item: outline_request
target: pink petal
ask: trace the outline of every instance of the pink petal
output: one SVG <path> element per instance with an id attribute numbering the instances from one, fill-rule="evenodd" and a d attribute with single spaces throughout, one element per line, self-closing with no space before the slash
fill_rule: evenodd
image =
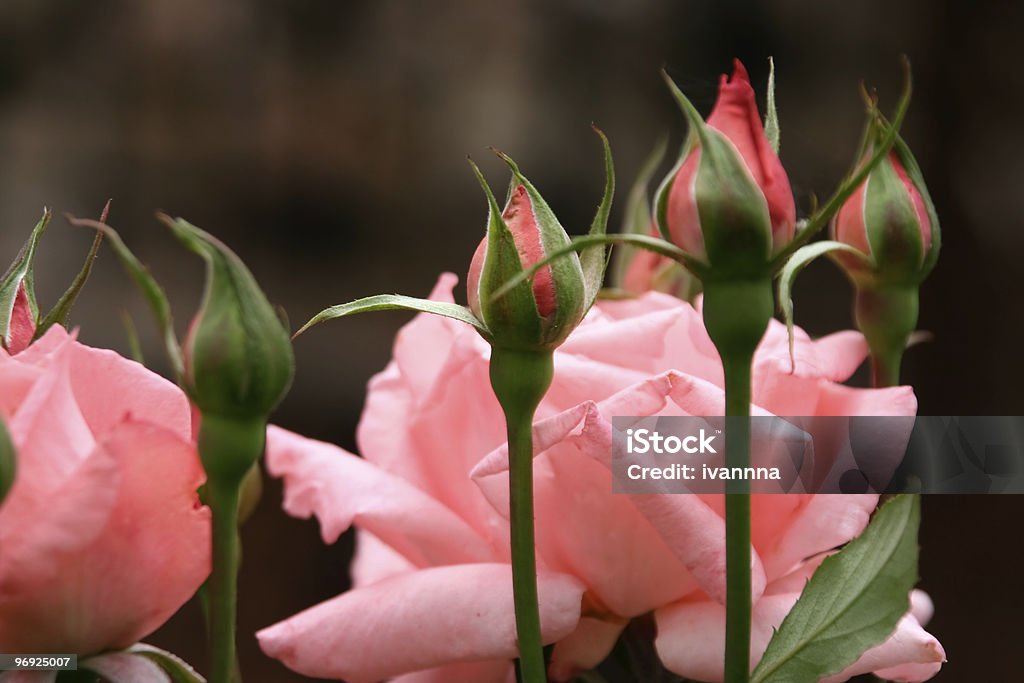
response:
<path id="1" fill-rule="evenodd" d="M 257 633 L 263 651 L 305 676 L 347 679 L 351 683 L 373 683 L 390 677 L 455 663 L 518 657 L 513 608 L 510 566 L 495 564 L 469 564 L 427 569 L 381 581 L 365 588 L 352 590 Z M 557 641 L 572 632 L 578 621 L 583 588 L 577 580 L 562 574 L 542 573 L 538 579 L 542 630 L 545 643 Z"/>
<path id="2" fill-rule="evenodd" d="M 589 594 L 607 610 L 620 616 L 636 616 L 693 591 L 697 586 L 655 530 L 625 496 L 613 495 L 610 471 L 595 459 L 594 453 L 610 451 L 610 426 L 593 403 L 585 403 L 571 410 L 540 422 L 534 427 L 534 487 L 538 553 L 547 568 L 576 576 L 586 584 Z M 507 447 L 503 446 L 484 458 L 472 473 L 498 512 L 508 517 Z"/>
<path id="3" fill-rule="evenodd" d="M 697 495 L 632 494 L 629 498 L 638 511 L 644 516 L 683 565 L 689 570 L 703 590 L 715 599 L 724 602 L 725 596 L 725 530 L 723 517 Z M 672 403 L 674 408 L 667 414 L 717 415 L 722 413 L 723 395 L 720 389 L 704 381 L 675 373 L 666 374 L 625 390 L 601 404 L 601 414 L 642 416 L 659 414 Z M 763 592 L 766 580 L 759 556 L 752 552 L 753 596 L 755 600 Z M 602 459 L 606 459 L 611 451 L 609 434 L 607 448 L 590 451 Z M 603 464 L 610 467 L 611 463 L 605 460 Z"/>
<path id="4" fill-rule="evenodd" d="M 392 679 L 392 683 L 515 683 L 515 675 L 514 664 L 509 660 L 485 660 L 487 661 L 455 663 L 423 671 L 402 675 Z"/>
<path id="5" fill-rule="evenodd" d="M 784 523 L 779 525 L 781 535 L 759 549 L 768 575 L 772 579 L 787 574 L 794 566 L 806 559 L 845 544 L 861 533 L 866 526 L 878 500 L 877 494 L 850 495 L 840 494 L 822 494 L 803 498 L 802 503 Z M 763 503 L 773 504 L 776 498 L 784 499 L 792 496 L 770 496 L 759 496 Z"/>
<path id="6" fill-rule="evenodd" d="M 363 529 L 356 529 L 355 555 L 349 568 L 351 578 L 354 587 L 362 587 L 383 579 L 416 570 L 416 568 L 411 562 L 391 547 L 369 532 Z"/>
<path id="7" fill-rule="evenodd" d="M 944 650 L 935 637 L 925 631 L 911 614 L 907 614 L 900 621 L 894 634 L 882 643 L 868 650 L 852 665 L 839 674 L 825 679 L 824 683 L 839 683 L 862 673 L 876 672 L 879 677 L 886 680 L 919 682 L 930 679 L 938 672 L 946 659 Z"/>
<path id="8" fill-rule="evenodd" d="M 558 683 L 571 680 L 575 676 L 598 665 L 608 656 L 628 622 L 626 619 L 608 620 L 585 616 L 580 619 L 576 629 L 568 636 L 557 642 L 552 653 L 548 671 L 550 679 Z"/>
<path id="9" fill-rule="evenodd" d="M 80 666 L 101 675 L 108 683 L 172 683 L 170 676 L 154 662 L 145 656 L 119 652 L 115 652 L 86 659 L 79 663 Z"/>
<path id="10" fill-rule="evenodd" d="M 722 603 L 705 600 L 687 600 L 660 609 L 655 612 L 657 631 L 655 646 L 662 663 L 670 670 L 684 677 L 702 681 L 721 681 L 724 674 L 723 667 L 725 639 L 725 607 Z M 806 563 L 786 577 L 769 585 L 764 594 L 753 606 L 751 629 L 751 669 L 760 660 L 773 634 L 795 603 L 808 579 L 823 558 L 818 558 L 814 561 Z"/>
<path id="11" fill-rule="evenodd" d="M 267 466 L 271 475 L 285 478 L 285 509 L 294 516 L 307 518 L 315 514 L 320 520 L 324 541 L 331 544 L 354 523 L 366 529 L 418 566 L 482 561 L 493 557 L 489 547 L 462 519 L 436 500 L 400 478 L 392 475 L 334 445 L 309 439 L 271 425 L 267 437 Z"/>
<path id="12" fill-rule="evenodd" d="M 0 622 L 0 643 L 9 651 L 64 651 L 85 654 L 126 647 L 156 629 L 192 596 L 209 572 L 209 511 L 199 505 L 196 489 L 204 479 L 194 447 L 171 432 L 149 425 L 126 421 L 82 463 L 88 470 L 94 462 L 116 467 L 106 478 L 73 475 L 69 490 L 111 492 L 116 498 L 108 515 L 94 520 L 101 528 L 91 530 L 88 543 L 65 544 L 65 523 L 79 524 L 61 504 L 16 527 L 25 546 L 33 546 L 32 563 L 18 562 L 4 576 L 8 585 Z M 79 516 L 90 517 L 88 507 L 82 507 Z"/>
<path id="13" fill-rule="evenodd" d="M 35 321 L 30 308 L 24 280 L 18 286 L 8 326 L 6 345 L 11 354 L 15 354 L 25 349 L 30 344 L 36 329 Z"/>
<path id="14" fill-rule="evenodd" d="M 191 415 L 188 399 L 178 386 L 134 361 L 125 358 L 110 350 L 93 348 L 82 344 L 74 343 L 71 352 L 71 381 L 77 403 L 87 424 L 97 439 L 102 439 L 127 416 L 139 421 L 156 424 L 186 439 L 191 439 Z"/>

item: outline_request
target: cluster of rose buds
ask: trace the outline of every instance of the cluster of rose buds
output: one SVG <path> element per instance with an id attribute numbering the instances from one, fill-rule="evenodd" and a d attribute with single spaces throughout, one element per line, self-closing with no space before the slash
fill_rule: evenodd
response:
<path id="1" fill-rule="evenodd" d="M 917 323 L 918 290 L 936 262 L 940 245 L 939 221 L 916 162 L 898 133 L 910 88 L 890 121 L 869 101 L 867 129 L 857 162 L 830 201 L 799 222 L 792 188 L 780 158 L 772 79 L 764 123 L 746 69 L 737 61 L 706 121 L 666 76 L 690 127 L 680 155 L 626 235 L 605 234 L 615 188 L 611 150 L 603 132 L 605 189 L 587 236 L 571 239 L 539 191 L 503 153 L 513 179 L 503 208 L 474 164 L 489 209 L 487 228 L 466 277 L 468 307 L 453 302 L 449 275 L 434 299 L 377 295 L 326 309 L 302 328 L 354 313 L 396 308 L 440 315 L 475 328 L 413 326 L 417 348 L 372 383 L 360 439 L 368 447 L 363 459 L 272 427 L 267 449 L 267 421 L 293 381 L 294 355 L 287 328 L 239 257 L 216 238 L 181 219 L 161 218 L 208 265 L 203 302 L 179 345 L 164 292 L 105 221 L 71 221 L 99 231 L 82 272 L 51 312 L 41 315 L 33 289 L 33 259 L 48 211 L 0 283 L 0 387 L 10 394 L 0 401 L 0 651 L 14 647 L 79 648 L 84 668 L 115 683 L 167 680 L 206 683 L 174 656 L 137 644 L 193 593 L 204 578 L 212 683 L 241 683 L 235 645 L 240 509 L 266 449 L 271 473 L 286 478 L 286 509 L 296 516 L 319 515 L 328 538 L 356 524 L 362 532 L 354 590 L 259 633 L 263 650 L 300 672 L 367 683 L 391 677 L 507 683 L 517 657 L 523 683 L 567 680 L 600 664 L 633 619 L 654 619 L 659 632 L 653 646 L 664 667 L 693 679 L 749 683 L 751 662 L 772 660 L 777 673 L 752 676 L 757 682 L 843 680 L 866 671 L 908 682 L 930 679 L 945 658 L 940 644 L 920 627 L 932 611 L 925 595 L 911 591 L 916 577 L 917 502 L 905 496 L 874 515 L 889 535 L 868 524 L 878 496 L 758 498 L 730 481 L 724 501 L 695 496 L 610 496 L 611 415 L 703 414 L 736 417 L 723 436 L 727 466 L 749 465 L 751 405 L 780 414 L 810 396 L 808 416 L 844 409 L 913 416 L 917 406 L 909 387 L 881 390 L 899 383 L 900 360 Z M 800 658 L 807 673 L 792 678 L 773 643 L 805 591 L 821 590 L 822 573 L 843 571 L 844 543 L 857 558 L 897 536 L 901 558 L 872 624 L 843 624 L 862 638 L 831 660 Z M 155 310 L 179 388 L 128 360 L 83 346 L 62 328 L 103 237 L 107 240 Z M 864 337 L 794 338 L 789 287 L 799 268 L 821 254 L 830 254 L 855 285 L 855 320 Z M 618 289 L 642 296 L 597 306 L 612 243 L 631 248 Z M 870 349 L 874 385 L 854 408 L 834 396 Z M 703 290 L 701 308 L 642 291 L 653 288 L 663 272 L 679 297 Z M 774 360 L 787 343 L 814 367 L 787 375 Z M 479 420 L 470 445 L 446 443 L 469 411 Z M 127 597 L 99 620 L 114 580 Z M 775 279 L 789 329 L 773 320 Z M 833 240 L 806 244 L 830 220 Z M 636 196 L 646 203 L 646 178 Z"/>

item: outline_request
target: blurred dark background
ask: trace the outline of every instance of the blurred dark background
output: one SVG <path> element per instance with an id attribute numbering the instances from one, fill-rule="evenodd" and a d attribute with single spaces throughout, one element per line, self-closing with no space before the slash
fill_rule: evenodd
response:
<path id="1" fill-rule="evenodd" d="M 507 176 L 487 145 L 509 151 L 544 193 L 571 234 L 585 231 L 601 189 L 600 149 L 589 122 L 597 122 L 613 141 L 621 198 L 644 157 L 664 131 L 678 141 L 683 124 L 657 73 L 663 65 L 705 113 L 714 101 L 718 76 L 736 55 L 745 61 L 762 98 L 769 56 L 775 57 L 783 159 L 804 213 L 812 195 L 826 196 L 851 162 L 864 116 L 857 83 L 866 79 L 891 111 L 900 86 L 899 54 L 908 54 L 914 66 L 915 96 L 903 130 L 923 169 L 943 225 L 943 257 L 922 293 L 921 323 L 936 339 L 909 352 L 905 376 L 917 388 L 921 414 L 1021 414 L 1024 410 L 1021 300 L 1024 296 L 1024 76 L 1020 55 L 1024 4 L 1009 2 L 779 0 L 775 2 L 622 0 L 494 1 L 170 0 L 4 0 L 0 13 L 0 260 L 11 260 L 44 206 L 94 217 L 108 196 L 114 199 L 110 221 L 170 292 L 179 321 L 187 321 L 200 294 L 203 268 L 152 218 L 155 208 L 186 217 L 232 245 L 296 325 L 327 305 L 382 291 L 426 295 L 440 271 L 464 272 L 484 229 L 486 204 L 464 160 L 470 153 L 498 188 Z M 939 681 L 1017 681 L 1024 592 L 1020 579 L 1024 501 L 1016 497 L 933 497 L 925 500 L 920 573 L 938 608 L 931 627 L 951 658 Z M 280 512 L 280 487 L 273 481 L 245 532 L 240 648 L 247 680 L 270 683 L 304 680 L 259 654 L 252 632 L 345 589 L 352 537 L 323 548 L 314 523 L 290 519 Z M 295 387 L 275 419 L 287 427 L 352 448 L 367 379 L 388 362 L 393 334 L 408 316 L 380 314 L 326 327 L 298 340 Z M 150 364 L 166 369 L 148 312 L 109 252 L 104 252 L 74 315 L 84 342 L 128 351 L 121 311 L 135 317 Z M 849 286 L 829 263 L 810 266 L 796 288 L 798 323 L 816 335 L 851 326 Z M 43 304 L 53 303 L 78 267 L 92 236 L 56 218 L 42 246 L 38 286 Z M 205 668 L 200 612 L 190 604 L 152 640 Z"/>

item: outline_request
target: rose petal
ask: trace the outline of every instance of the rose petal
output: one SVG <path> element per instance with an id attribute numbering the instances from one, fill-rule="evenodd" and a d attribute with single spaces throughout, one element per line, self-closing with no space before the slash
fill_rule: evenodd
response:
<path id="1" fill-rule="evenodd" d="M 79 663 L 81 667 L 97 673 L 110 683 L 172 683 L 170 676 L 154 662 L 150 659 L 144 656 L 120 652 L 115 652 L 86 659 Z"/>
<path id="2" fill-rule="evenodd" d="M 324 541 L 331 544 L 354 523 L 366 529 L 418 566 L 483 561 L 492 557 L 489 546 L 457 515 L 436 500 L 400 478 L 390 474 L 334 445 L 306 438 L 271 425 L 267 434 L 267 466 L 270 473 L 285 480 L 285 509 L 293 516 L 308 518 L 315 514 L 320 521 Z"/>
<path id="3" fill-rule="evenodd" d="M 457 663 L 423 671 L 402 675 L 393 679 L 393 683 L 515 683 L 515 666 L 510 660 L 488 660 L 486 661 Z"/>
<path id="4" fill-rule="evenodd" d="M 868 650 L 852 665 L 839 674 L 825 679 L 824 683 L 838 683 L 864 673 L 877 672 L 878 676 L 886 680 L 919 682 L 930 679 L 939 671 L 945 659 L 945 653 L 940 643 L 930 634 L 926 632 L 912 615 L 907 614 L 900 621 L 894 633 L 882 643 Z"/>
<path id="5" fill-rule="evenodd" d="M 59 506 L 50 517 L 41 512 L 35 523 L 25 525 L 26 545 L 46 549 L 47 556 L 34 558 L 32 567 L 53 567 L 53 572 L 25 572 L 8 577 L 10 587 L 0 611 L 0 643 L 9 651 L 36 652 L 40 651 L 90 653 L 129 646 L 157 628 L 190 598 L 209 573 L 210 510 L 199 505 L 196 489 L 204 479 L 194 447 L 171 432 L 149 425 L 127 422 L 118 427 L 84 463 L 113 461 L 116 475 L 94 483 L 76 477 L 70 490 L 111 491 L 117 499 L 88 545 L 62 543 L 67 532 L 60 525 L 71 517 Z M 78 512 L 88 518 L 88 507 Z"/>
<path id="6" fill-rule="evenodd" d="M 510 565 L 472 564 L 431 568 L 392 578 L 348 592 L 257 633 L 263 651 L 303 675 L 326 678 L 339 678 L 355 683 L 372 683 L 395 676 L 458 662 L 515 658 L 518 654 L 513 606 Z M 583 588 L 577 580 L 562 574 L 541 573 L 538 577 L 540 612 L 544 643 L 554 642 L 568 635 L 578 623 Z"/>

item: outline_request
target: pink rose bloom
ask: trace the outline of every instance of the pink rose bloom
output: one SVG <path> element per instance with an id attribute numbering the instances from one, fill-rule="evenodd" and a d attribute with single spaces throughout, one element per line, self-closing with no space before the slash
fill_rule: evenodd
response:
<path id="1" fill-rule="evenodd" d="M 85 346 L 55 325 L 39 341 L 13 356 L 0 349 L 0 410 L 17 452 L 17 475 L 8 496 L 0 505 L 0 651 L 11 653 L 74 653 L 83 656 L 129 647 L 162 625 L 194 593 L 209 572 L 209 510 L 200 505 L 196 491 L 205 479 L 191 438 L 190 411 L 186 397 L 174 384 L 114 352 Z M 121 662 L 127 655 L 109 655 L 92 661 L 97 671 L 148 671 L 145 662 Z M 134 676 L 117 680 L 166 680 Z M 32 680 L 53 680 L 53 673 Z"/>
<path id="2" fill-rule="evenodd" d="M 365 683 L 394 678 L 405 683 L 512 682 L 516 645 L 510 580 L 507 461 L 503 415 L 488 385 L 488 346 L 469 326 L 421 314 L 398 333 L 392 363 L 372 380 L 357 438 L 363 458 L 275 427 L 269 430 L 267 461 L 271 473 L 285 479 L 285 509 L 294 516 L 319 518 L 324 540 L 330 544 L 353 524 L 358 530 L 352 590 L 257 633 L 263 650 L 304 675 Z M 561 681 L 604 660 L 629 619 L 653 611 L 658 626 L 657 649 L 666 667 L 685 677 L 707 681 L 722 680 L 725 586 L 723 496 L 611 494 L 611 418 L 615 415 L 723 414 L 722 368 L 696 309 L 671 297 L 652 293 L 633 300 L 599 303 L 555 355 L 555 377 L 535 422 L 535 486 L 541 622 L 545 643 L 555 643 L 550 675 Z M 766 495 L 753 499 L 754 663 L 822 556 L 862 532 L 877 501 L 876 495 Z M 866 345 L 859 333 L 843 332 L 813 341 L 797 330 L 795 374 L 791 372 L 784 325 L 773 323 L 755 358 L 753 397 L 757 410 L 782 415 L 914 415 L 917 404 L 911 388 L 855 389 L 841 385 L 865 359 Z M 929 612 L 926 597 L 915 592 L 915 609 L 886 642 L 872 649 L 834 681 L 870 670 L 898 680 L 921 681 L 934 675 L 944 658 L 942 647 L 919 626 Z M 451 302 L 455 276 L 443 276 L 432 297 Z"/>

